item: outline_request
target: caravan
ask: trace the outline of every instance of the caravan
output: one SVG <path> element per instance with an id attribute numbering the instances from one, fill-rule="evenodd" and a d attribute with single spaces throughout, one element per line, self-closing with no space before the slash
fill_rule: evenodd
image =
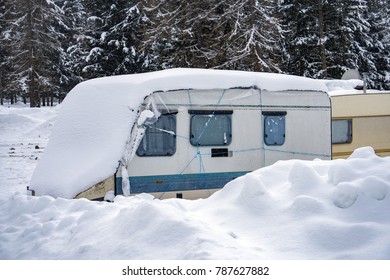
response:
<path id="1" fill-rule="evenodd" d="M 233 179 L 262 167 L 270 165 L 279 160 L 300 159 L 308 160 L 319 159 L 329 160 L 333 157 L 343 155 L 346 143 L 340 143 L 353 131 L 353 141 L 348 138 L 346 144 L 369 145 L 371 141 L 357 142 L 362 136 L 358 134 L 359 110 L 354 115 L 346 116 L 343 109 L 350 106 L 341 102 L 344 98 L 330 94 L 335 90 L 358 92 L 354 88 L 363 84 L 360 80 L 335 81 L 319 80 L 279 74 L 197 69 L 172 69 L 149 73 L 100 78 L 81 83 L 70 92 L 64 102 L 48 146 L 33 175 L 30 186 L 39 195 L 45 194 L 70 198 L 106 199 L 110 196 L 149 193 L 158 198 L 182 198 L 191 199 L 207 197 Z M 389 97 L 383 97 L 384 111 L 380 113 L 384 119 L 380 123 L 385 126 L 389 124 Z M 379 151 L 386 151 L 389 142 L 388 127 L 379 146 Z"/>
<path id="2" fill-rule="evenodd" d="M 345 158 L 351 155 L 354 150 L 360 147 L 368 146 L 372 146 L 378 156 L 390 156 L 390 91 L 374 91 L 370 90 L 365 92 L 356 92 L 352 93 L 344 91 L 341 91 L 331 96 L 332 104 L 332 159 Z"/>

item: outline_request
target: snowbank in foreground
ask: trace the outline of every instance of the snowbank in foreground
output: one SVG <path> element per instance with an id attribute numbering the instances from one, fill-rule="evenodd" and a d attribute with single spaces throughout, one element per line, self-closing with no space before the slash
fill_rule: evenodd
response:
<path id="1" fill-rule="evenodd" d="M 298 90 L 327 91 L 340 88 L 351 89 L 362 82 L 358 80 L 344 81 L 332 81 L 316 80 L 302 77 L 278 74 L 237 71 L 209 70 L 201 69 L 172 69 L 149 73 L 108 77 L 90 80 L 79 84 L 68 94 L 64 101 L 44 155 L 33 174 L 30 185 L 38 195 L 50 195 L 56 197 L 73 198 L 79 193 L 114 174 L 122 157 L 132 126 L 136 120 L 137 111 L 145 96 L 157 91 L 165 91 L 179 89 L 214 89 L 255 86 L 263 90 L 275 91 L 286 90 Z"/>
<path id="2" fill-rule="evenodd" d="M 192 201 L 173 199 L 159 201 L 146 194 L 131 197 L 116 197 L 114 203 L 97 202 L 47 197 L 29 197 L 23 194 L 16 194 L 9 200 L 0 201 L 0 259 L 390 259 L 390 157 L 378 158 L 371 148 L 360 148 L 348 160 L 320 161 L 280 161 L 273 165 L 248 174 L 231 182 L 208 199 Z"/>

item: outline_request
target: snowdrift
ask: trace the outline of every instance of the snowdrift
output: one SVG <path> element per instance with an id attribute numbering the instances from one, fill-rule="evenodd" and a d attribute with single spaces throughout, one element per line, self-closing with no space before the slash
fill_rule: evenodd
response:
<path id="1" fill-rule="evenodd" d="M 355 151 L 349 159 L 329 161 L 303 161 L 299 160 L 281 161 L 273 165 L 248 174 L 231 182 L 208 199 L 191 201 L 177 199 L 157 200 L 146 194 L 130 197 L 117 196 L 113 203 L 55 198 L 48 196 L 32 197 L 21 194 L 16 194 L 0 203 L 0 259 L 215 259 L 390 259 L 390 158 L 378 158 L 371 148 L 362 148 Z"/>
<path id="2" fill-rule="evenodd" d="M 328 92 L 335 89 L 345 88 L 352 89 L 363 82 L 358 80 L 340 81 L 326 81 L 278 74 L 215 70 L 193 69 L 171 69 L 157 72 L 101 78 L 87 81 L 79 84 L 69 93 L 62 105 L 48 145 L 32 176 L 30 184 L 31 188 L 35 190 L 37 195 L 49 195 L 56 197 L 73 198 L 79 193 L 107 178 L 115 173 L 119 162 L 126 149 L 126 143 L 130 136 L 131 129 L 136 120 L 138 108 L 146 96 L 157 91 L 166 91 L 180 89 L 214 89 L 244 87 L 255 87 L 265 90 L 308 90 Z"/>

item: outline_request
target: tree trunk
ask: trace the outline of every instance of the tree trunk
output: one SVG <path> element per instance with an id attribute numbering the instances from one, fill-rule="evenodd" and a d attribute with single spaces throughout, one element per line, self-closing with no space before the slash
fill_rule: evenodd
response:
<path id="1" fill-rule="evenodd" d="M 29 80 L 29 85 L 30 103 L 30 107 L 40 107 L 40 98 L 37 90 L 36 87 L 35 74 L 33 66 L 31 71 L 30 69 Z"/>
<path id="2" fill-rule="evenodd" d="M 321 74 L 322 78 L 327 78 L 327 68 L 326 53 L 325 44 L 324 27 L 323 0 L 318 0 L 319 23 L 319 43 L 321 51 L 320 50 L 321 56 L 321 61 L 323 73 Z"/>
<path id="3" fill-rule="evenodd" d="M 2 78 L 2 71 L 0 67 L 0 105 L 4 105 L 4 95 L 3 91 Z"/>
<path id="4" fill-rule="evenodd" d="M 28 62 L 30 67 L 29 72 L 29 79 L 28 84 L 30 99 L 30 107 L 40 107 L 40 98 L 36 87 L 35 72 L 35 64 L 34 47 L 33 28 L 32 19 L 33 21 L 32 14 L 32 9 L 31 5 L 32 5 L 31 1 L 27 1 L 28 5 L 27 21 L 28 25 L 27 28 L 28 28 L 27 32 L 29 48 L 29 60 Z"/>

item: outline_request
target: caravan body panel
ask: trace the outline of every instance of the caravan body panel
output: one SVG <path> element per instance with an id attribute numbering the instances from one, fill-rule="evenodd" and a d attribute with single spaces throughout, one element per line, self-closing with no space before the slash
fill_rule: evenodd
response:
<path id="1" fill-rule="evenodd" d="M 346 158 L 350 156 L 354 150 L 360 147 L 369 146 L 373 147 L 377 155 L 384 156 L 390 156 L 390 92 L 374 92 L 363 94 L 356 94 L 336 95 L 331 97 L 332 101 L 333 144 L 333 152 L 332 156 L 334 159 L 341 158 Z M 344 138 L 339 134 L 344 133 Z"/>
<path id="2" fill-rule="evenodd" d="M 237 88 L 235 89 L 183 90 L 152 93 L 145 101 L 143 107 L 152 106 L 165 115 L 174 115 L 175 128 L 170 129 L 152 128 L 156 131 L 174 135 L 175 147 L 171 147 L 166 155 L 152 156 L 146 154 L 147 143 L 142 142 L 138 151 L 128 166 L 128 172 L 132 194 L 147 192 L 159 198 L 177 197 L 190 198 L 206 197 L 235 178 L 257 169 L 274 163 L 279 160 L 300 159 L 310 160 L 315 158 L 330 159 L 331 155 L 330 100 L 326 93 L 313 91 L 262 91 L 256 88 Z M 121 185 L 122 179 L 119 175 L 116 180 L 116 194 L 121 194 Z M 223 133 L 220 140 L 206 129 L 214 129 L 216 134 Z M 197 133 L 202 136 L 210 135 L 198 142 L 195 138 Z M 198 126 L 202 121 L 206 128 L 200 132 Z M 217 124 L 226 127 L 224 132 Z M 157 154 L 161 151 L 156 148 Z"/>

